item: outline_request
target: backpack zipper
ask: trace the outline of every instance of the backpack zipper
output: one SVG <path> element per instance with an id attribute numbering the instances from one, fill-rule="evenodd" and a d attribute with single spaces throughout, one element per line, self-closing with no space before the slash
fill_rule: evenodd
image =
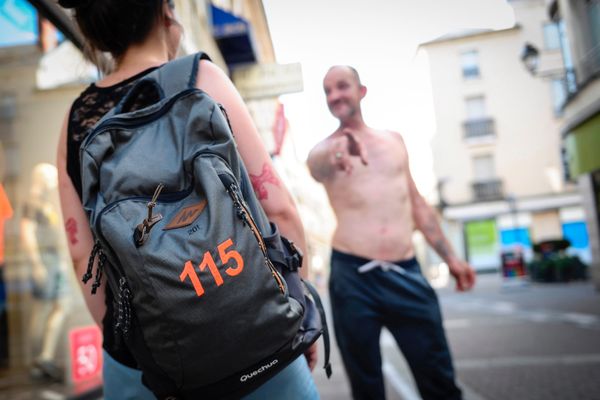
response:
<path id="1" fill-rule="evenodd" d="M 101 224 L 103 215 L 114 208 L 118 204 L 124 201 L 137 200 L 146 200 L 152 198 L 149 196 L 133 196 L 117 200 L 105 206 L 98 214 L 95 224 L 95 231 L 98 239 L 97 241 L 100 246 L 109 250 L 114 253 L 103 234 Z M 156 200 L 162 202 L 172 202 L 187 197 L 193 190 L 193 186 L 189 186 L 191 187 L 182 191 L 163 194 L 159 195 Z M 123 268 L 117 263 L 115 266 L 118 270 L 121 276 L 125 276 Z"/>
<path id="2" fill-rule="evenodd" d="M 238 187 L 232 182 L 226 189 L 233 201 L 234 205 L 236 208 L 238 217 L 242 220 L 244 224 L 248 226 L 254 235 L 258 243 L 264 258 L 266 264 L 271 271 L 272 275 L 276 282 L 282 294 L 285 294 L 285 286 L 281 277 L 269 258 L 267 252 L 266 244 L 251 214 L 244 203 L 241 199 L 238 193 Z"/>
<path id="3" fill-rule="evenodd" d="M 102 122 L 96 127 L 93 130 L 85 139 L 81 147 L 82 149 L 88 146 L 91 141 L 99 134 L 111 128 L 118 127 L 134 127 L 143 125 L 158 119 L 159 118 L 169 111 L 169 110 L 175 102 L 182 97 L 194 92 L 205 93 L 204 91 L 194 88 L 183 90 L 171 98 L 157 110 L 147 115 L 143 115 L 138 117 L 129 118 L 121 116 L 123 114 L 118 114 Z"/>
<path id="4" fill-rule="evenodd" d="M 134 232 L 134 240 L 137 247 L 141 246 L 146 242 L 150 235 L 150 231 L 154 226 L 157 223 L 163 219 L 162 214 L 157 214 L 153 215 L 153 210 L 156 205 L 157 200 L 160 194 L 164 187 L 164 183 L 159 183 L 150 202 L 147 203 L 147 207 L 148 211 L 147 218 L 144 219 L 142 223 L 138 224 Z"/>

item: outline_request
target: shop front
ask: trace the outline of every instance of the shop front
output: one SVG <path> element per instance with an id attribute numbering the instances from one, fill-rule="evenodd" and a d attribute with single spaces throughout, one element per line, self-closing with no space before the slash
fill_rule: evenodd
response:
<path id="1" fill-rule="evenodd" d="M 7 398 L 83 398 L 93 398 L 101 395 L 102 339 L 85 306 L 67 249 L 67 239 L 59 205 L 56 160 L 56 151 L 63 120 L 71 101 L 82 91 L 84 83 L 79 78 L 85 75 L 87 68 L 76 48 L 54 29 L 48 30 L 38 18 L 37 10 L 26 0 L 1 2 L 0 24 L 4 32 L 0 33 L 0 319 L 0 397 Z M 44 77 L 43 67 L 57 52 L 74 55 L 83 75 L 74 75 L 73 84 L 53 87 Z M 40 44 L 42 34 L 49 34 L 58 47 L 46 53 Z"/>

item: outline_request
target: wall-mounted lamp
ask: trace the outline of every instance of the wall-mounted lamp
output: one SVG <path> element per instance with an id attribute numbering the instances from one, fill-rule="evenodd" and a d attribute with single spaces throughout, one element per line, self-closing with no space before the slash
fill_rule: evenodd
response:
<path id="1" fill-rule="evenodd" d="M 527 42 L 526 42 L 521 53 L 521 60 L 528 71 L 533 75 L 537 74 L 537 69 L 539 65 L 539 58 L 540 60 L 539 50 L 533 45 Z"/>

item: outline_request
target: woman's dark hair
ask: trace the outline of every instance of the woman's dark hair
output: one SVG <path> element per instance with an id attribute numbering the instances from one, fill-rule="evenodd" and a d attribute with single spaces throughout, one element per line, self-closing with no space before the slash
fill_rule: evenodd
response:
<path id="1" fill-rule="evenodd" d="M 117 60 L 123 55 L 129 46 L 143 42 L 162 15 L 162 8 L 164 1 L 173 8 L 173 0 L 58 0 L 59 4 L 65 8 L 74 9 L 74 17 L 87 42 L 92 54 L 88 54 L 95 61 L 93 55 L 96 51 L 108 52 Z"/>

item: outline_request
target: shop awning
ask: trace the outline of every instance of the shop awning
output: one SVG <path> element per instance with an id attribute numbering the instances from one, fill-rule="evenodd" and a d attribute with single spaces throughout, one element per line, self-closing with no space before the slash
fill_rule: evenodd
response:
<path id="1" fill-rule="evenodd" d="M 84 52 L 85 44 L 85 40 L 79 29 L 69 15 L 63 8 L 59 6 L 55 0 L 27 0 L 30 4 L 36 8 L 40 15 L 48 20 L 69 40 L 81 51 Z M 109 62 L 107 58 L 104 54 L 98 54 L 97 59 L 98 65 L 109 65 Z"/>
<path id="2" fill-rule="evenodd" d="M 214 37 L 226 63 L 230 66 L 238 64 L 253 63 L 257 61 L 252 38 L 250 25 L 247 21 L 211 4 L 213 38 Z"/>
<path id="3" fill-rule="evenodd" d="M 63 33 L 65 37 L 75 44 L 81 51 L 84 47 L 84 40 L 82 34 L 66 12 L 54 1 L 50 0 L 28 0 L 38 11 L 43 16 L 47 19 L 59 30 Z"/>

